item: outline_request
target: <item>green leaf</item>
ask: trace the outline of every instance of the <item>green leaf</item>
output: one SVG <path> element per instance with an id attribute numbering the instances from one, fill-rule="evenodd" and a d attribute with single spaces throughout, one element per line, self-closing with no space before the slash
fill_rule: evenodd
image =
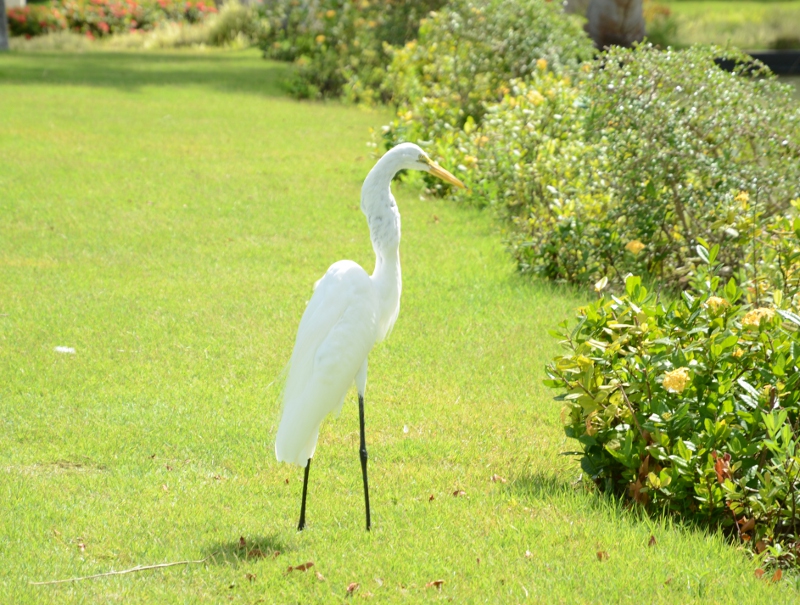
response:
<path id="1" fill-rule="evenodd" d="M 742 388 L 756 400 L 758 400 L 760 395 L 758 391 L 743 378 L 738 378 L 737 382 Z"/>
<path id="2" fill-rule="evenodd" d="M 718 255 L 720 249 L 719 244 L 715 244 L 710 250 L 709 252 L 708 259 L 708 263 L 711 264 L 715 262 L 716 258 Z"/>
<path id="3" fill-rule="evenodd" d="M 790 311 L 779 309 L 777 311 L 779 315 L 780 315 L 785 319 L 799 326 L 800 326 L 800 316 Z"/>
<path id="4" fill-rule="evenodd" d="M 720 344 L 721 349 L 724 350 L 734 347 L 738 343 L 739 337 L 735 334 L 731 334 L 723 340 Z"/>
<path id="5" fill-rule="evenodd" d="M 706 264 L 710 264 L 709 252 L 708 252 L 707 248 L 703 246 L 698 244 L 696 248 L 698 255 Z"/>
<path id="6" fill-rule="evenodd" d="M 633 294 L 637 286 L 641 286 L 641 279 L 639 276 L 631 275 L 627 277 L 625 283 L 626 287 L 626 291 L 629 296 L 633 296 Z"/>
<path id="7" fill-rule="evenodd" d="M 729 301 L 734 302 L 738 297 L 738 290 L 737 285 L 734 278 L 730 278 L 725 287 L 725 295 Z"/>

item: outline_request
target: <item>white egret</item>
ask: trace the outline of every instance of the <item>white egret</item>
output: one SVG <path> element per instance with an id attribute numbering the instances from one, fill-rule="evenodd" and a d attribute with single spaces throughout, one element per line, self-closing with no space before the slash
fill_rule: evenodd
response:
<path id="1" fill-rule="evenodd" d="M 310 463 L 315 451 L 321 422 L 330 413 L 340 413 L 348 388 L 355 382 L 358 394 L 360 434 L 360 451 L 366 511 L 366 530 L 371 529 L 364 417 L 364 398 L 367 375 L 367 357 L 374 345 L 387 337 L 398 316 L 401 291 L 401 276 L 399 252 L 400 234 L 400 216 L 389 186 L 393 178 L 401 169 L 414 169 L 428 172 L 463 189 L 463 183 L 428 157 L 422 149 L 409 142 L 393 147 L 377 162 L 364 181 L 361 194 L 361 210 L 366 215 L 376 260 L 372 276 L 354 261 L 344 260 L 334 263 L 319 281 L 301 319 L 289 366 L 283 397 L 283 411 L 276 438 L 275 449 L 277 459 L 305 467 L 301 508 L 298 530 L 303 530 Z"/>

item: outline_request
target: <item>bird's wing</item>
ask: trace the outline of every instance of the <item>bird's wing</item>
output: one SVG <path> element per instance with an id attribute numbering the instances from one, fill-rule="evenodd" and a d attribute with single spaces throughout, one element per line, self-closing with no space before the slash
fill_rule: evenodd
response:
<path id="1" fill-rule="evenodd" d="M 284 391 L 283 412 L 276 439 L 276 457 L 280 460 L 305 466 L 314 453 L 321 421 L 330 413 L 340 409 L 347 391 L 376 340 L 378 309 L 377 295 L 369 275 L 353 261 L 341 261 L 332 265 L 317 285 L 300 322 Z"/>

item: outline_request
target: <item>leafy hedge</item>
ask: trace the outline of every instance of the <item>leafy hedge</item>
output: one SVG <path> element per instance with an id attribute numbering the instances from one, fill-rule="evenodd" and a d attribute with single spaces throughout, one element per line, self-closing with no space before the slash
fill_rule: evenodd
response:
<path id="1" fill-rule="evenodd" d="M 197 23 L 218 11 L 212 3 L 207 4 L 202 0 L 192 1 L 164 0 L 142 3 L 132 0 L 69 0 L 48 5 L 32 5 L 8 9 L 9 32 L 13 36 L 31 37 L 66 30 L 87 35 L 92 38 L 138 30 L 146 31 L 151 30 L 159 23 L 166 21 Z"/>
<path id="2" fill-rule="evenodd" d="M 578 441 L 583 471 L 603 489 L 627 498 L 652 511 L 677 513 L 687 521 L 722 527 L 770 561 L 787 565 L 800 559 L 800 315 L 785 301 L 767 305 L 756 300 L 751 304 L 732 278 L 723 286 L 718 276 L 705 272 L 705 289 L 685 292 L 676 300 L 667 303 L 645 289 L 638 277 L 627 277 L 625 296 L 605 297 L 581 309 L 576 326 L 563 323 L 558 333 L 568 352 L 548 365 L 546 385 L 562 391 L 566 435 Z M 701 252 L 713 263 L 720 247 Z"/>
<path id="3" fill-rule="evenodd" d="M 295 61 L 297 69 L 291 84 L 292 93 L 300 97 L 335 97 L 344 96 L 352 101 L 370 103 L 389 100 L 392 94 L 384 85 L 386 68 L 391 59 L 392 46 L 398 46 L 416 37 L 420 19 L 444 4 L 446 0 L 388 0 L 383 2 L 366 0 L 321 0 L 317 2 L 294 0 L 266 0 L 259 10 L 270 26 L 260 43 L 266 57 L 286 61 Z"/>
<path id="4" fill-rule="evenodd" d="M 800 109 L 787 86 L 781 85 L 761 65 L 740 52 L 697 47 L 683 51 L 660 51 L 646 44 L 634 49 L 612 49 L 568 79 L 542 70 L 526 81 L 514 81 L 501 103 L 488 107 L 486 119 L 461 146 L 465 181 L 471 189 L 466 198 L 474 203 L 495 205 L 508 225 L 510 246 L 521 270 L 559 281 L 591 284 L 605 277 L 619 285 L 628 273 L 650 276 L 668 288 L 685 289 L 700 260 L 694 247 L 700 239 L 721 246 L 722 274 L 731 276 L 742 270 L 747 247 L 769 246 L 770 235 L 761 228 L 771 217 L 781 216 L 800 195 Z M 715 62 L 723 57 L 737 66 L 733 73 L 721 70 Z"/>
<path id="5" fill-rule="evenodd" d="M 485 114 L 510 91 L 510 83 L 514 78 L 528 79 L 544 71 L 568 75 L 593 54 L 592 43 L 582 30 L 580 22 L 565 14 L 559 4 L 540 0 L 492 0 L 485 2 L 455 0 L 421 24 L 418 41 L 413 41 L 395 53 L 389 71 L 388 84 L 398 105 L 397 118 L 383 130 L 383 145 L 388 148 L 402 141 L 416 141 L 451 165 L 461 165 L 464 171 L 475 167 L 468 156 L 475 157 L 475 151 L 468 151 L 467 139 L 480 125 Z M 428 185 L 442 192 L 447 191 L 446 186 L 431 179 Z"/>

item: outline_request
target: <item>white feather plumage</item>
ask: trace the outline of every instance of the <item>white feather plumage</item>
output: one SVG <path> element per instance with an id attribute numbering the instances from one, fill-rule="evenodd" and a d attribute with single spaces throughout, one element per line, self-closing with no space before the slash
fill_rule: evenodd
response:
<path id="1" fill-rule="evenodd" d="M 301 320 L 289 366 L 283 397 L 283 412 L 276 439 L 275 452 L 278 460 L 305 466 L 314 453 L 321 423 L 328 414 L 340 412 L 348 389 L 355 381 L 359 394 L 363 396 L 366 388 L 367 356 L 374 345 L 388 336 L 398 316 L 402 285 L 399 254 L 400 234 L 400 216 L 389 186 L 392 179 L 400 169 L 414 169 L 427 171 L 462 187 L 460 182 L 429 159 L 418 146 L 406 143 L 397 146 L 386 153 L 371 170 L 362 187 L 361 208 L 366 216 L 377 261 L 372 276 L 354 262 L 345 260 L 333 264 L 318 283 Z"/>

